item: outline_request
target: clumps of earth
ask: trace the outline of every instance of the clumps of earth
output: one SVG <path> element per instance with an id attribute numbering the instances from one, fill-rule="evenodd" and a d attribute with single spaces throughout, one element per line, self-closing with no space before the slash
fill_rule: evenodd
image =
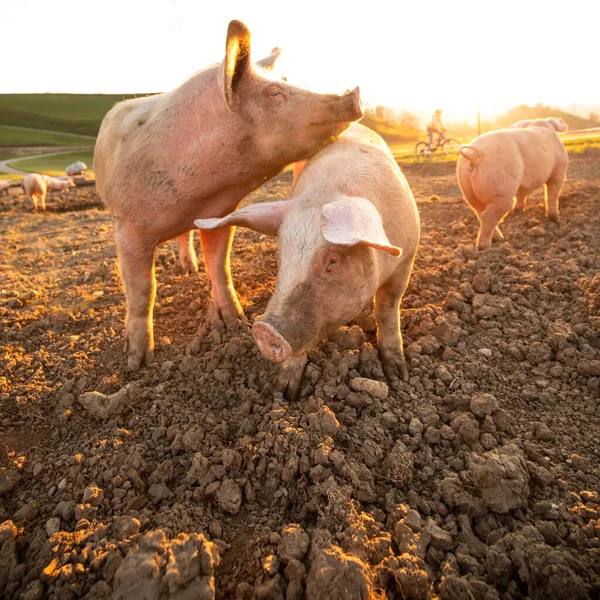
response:
<path id="1" fill-rule="evenodd" d="M 579 599 L 600 597 L 600 303 L 598 299 L 600 256 L 600 161 L 591 151 L 572 158 L 561 207 L 562 225 L 544 220 L 540 194 L 531 199 L 524 214 L 509 216 L 504 225 L 509 242 L 480 253 L 473 246 L 478 223 L 460 197 L 452 164 L 414 164 L 404 168 L 418 201 L 422 224 L 421 248 L 403 305 L 402 324 L 410 381 L 391 382 L 385 378 L 377 355 L 372 308 L 321 343 L 310 355 L 299 401 L 289 404 L 275 389 L 278 367 L 262 358 L 247 328 L 231 331 L 207 319 L 210 288 L 204 269 L 192 277 L 179 271 L 175 243 L 164 244 L 157 253 L 156 362 L 150 369 L 128 373 L 122 343 L 124 307 L 109 218 L 90 187 L 49 196 L 47 215 L 35 215 L 19 196 L 1 197 L 0 384 L 0 597 L 11 600 L 131 598 L 388 599 Z M 232 258 L 233 279 L 250 322 L 263 311 L 276 281 L 276 242 L 250 231 L 237 231 Z M 292 176 L 286 171 L 246 199 L 248 203 L 288 197 Z"/>

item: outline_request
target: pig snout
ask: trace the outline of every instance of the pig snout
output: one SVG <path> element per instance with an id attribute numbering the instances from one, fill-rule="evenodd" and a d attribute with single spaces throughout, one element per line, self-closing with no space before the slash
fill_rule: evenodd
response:
<path id="1" fill-rule="evenodd" d="M 349 120 L 354 121 L 362 118 L 364 115 L 361 98 L 360 97 L 360 89 L 358 86 L 353 90 L 343 95 L 342 99 L 345 103 L 345 114 L 341 116 L 342 120 Z"/>
<path id="2" fill-rule="evenodd" d="M 262 321 L 256 321 L 251 329 L 256 342 L 262 354 L 268 359 L 277 363 L 281 363 L 288 359 L 292 353 L 292 349 L 290 345 L 278 331 L 269 323 Z"/>

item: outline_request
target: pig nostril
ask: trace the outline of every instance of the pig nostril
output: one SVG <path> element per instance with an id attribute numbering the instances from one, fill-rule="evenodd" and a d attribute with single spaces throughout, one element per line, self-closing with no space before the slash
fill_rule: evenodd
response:
<path id="1" fill-rule="evenodd" d="M 271 351 L 272 355 L 271 359 L 274 361 L 280 361 L 282 357 L 283 351 L 280 345 L 272 344 L 271 345 Z"/>

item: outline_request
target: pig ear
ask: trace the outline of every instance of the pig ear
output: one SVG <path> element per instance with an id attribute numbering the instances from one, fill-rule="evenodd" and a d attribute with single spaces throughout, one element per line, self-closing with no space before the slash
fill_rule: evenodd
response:
<path id="1" fill-rule="evenodd" d="M 278 202 L 263 203 L 251 205 L 234 212 L 225 217 L 221 218 L 198 219 L 194 221 L 197 228 L 204 230 L 212 230 L 227 226 L 242 226 L 267 235 L 276 235 L 289 206 L 289 201 L 276 201 Z"/>
<path id="2" fill-rule="evenodd" d="M 554 128 L 557 132 L 566 132 L 568 129 L 568 125 L 564 123 L 564 121 L 560 118 L 548 118 L 547 120 Z"/>
<path id="3" fill-rule="evenodd" d="M 224 63 L 224 90 L 226 102 L 230 109 L 233 109 L 233 94 L 243 75 L 250 70 L 250 33 L 247 27 L 239 21 L 234 20 L 229 23 L 227 34 L 226 47 L 226 53 Z"/>
<path id="4" fill-rule="evenodd" d="M 275 47 L 269 56 L 257 61 L 257 65 L 268 71 L 273 70 L 276 62 L 282 53 L 282 49 L 278 47 Z"/>
<path id="5" fill-rule="evenodd" d="M 520 121 L 515 123 L 510 126 L 512 128 L 524 128 L 528 126 L 532 121 L 530 120 L 522 120 Z"/>
<path id="6" fill-rule="evenodd" d="M 348 197 L 341 200 L 326 204 L 322 207 L 321 222 L 321 232 L 326 241 L 333 244 L 350 246 L 363 244 L 386 252 L 398 258 L 402 253 L 402 249 L 391 244 L 384 230 L 381 215 L 373 204 L 364 198 Z"/>

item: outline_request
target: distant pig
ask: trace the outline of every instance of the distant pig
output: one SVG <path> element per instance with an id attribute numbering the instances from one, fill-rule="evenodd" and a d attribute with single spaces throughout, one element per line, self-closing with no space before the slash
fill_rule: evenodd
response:
<path id="1" fill-rule="evenodd" d="M 46 207 L 46 196 L 48 191 L 58 191 L 70 188 L 75 185 L 71 179 L 60 179 L 38 174 L 29 174 L 23 179 L 22 184 L 26 194 L 33 202 L 35 211 L 40 207 L 44 212 Z"/>
<path id="2" fill-rule="evenodd" d="M 253 326 L 253 335 L 264 356 L 283 365 L 280 387 L 290 399 L 297 397 L 307 359 L 305 351 L 319 341 L 327 331 L 344 324 L 356 317 L 375 294 L 375 313 L 379 353 L 386 373 L 391 378 L 409 379 L 404 357 L 400 321 L 400 303 L 408 283 L 419 241 L 419 217 L 412 193 L 402 173 L 385 143 L 374 131 L 355 123 L 348 131 L 309 160 L 299 176 L 289 201 L 254 204 L 223 218 L 195 220 L 197 228 L 216 231 L 233 226 L 244 226 L 265 234 L 278 235 L 279 265 L 276 287 L 265 313 Z"/>
<path id="3" fill-rule="evenodd" d="M 194 219 L 212 216 L 225 216 L 235 209 L 243 197 L 293 162 L 309 157 L 348 128 L 351 122 L 363 117 L 358 88 L 342 96 L 317 94 L 269 77 L 269 72 L 281 52 L 279 48 L 255 65 L 251 62 L 249 30 L 240 21 L 232 21 L 228 27 L 225 57 L 222 63 L 201 71 L 171 92 L 118 103 L 103 119 L 95 149 L 94 166 L 97 189 L 113 216 L 117 249 L 127 302 L 125 337 L 129 368 L 136 369 L 153 361 L 153 334 L 152 313 L 155 296 L 154 255 L 157 244 L 178 237 L 181 265 L 189 272 L 197 271 L 197 261 L 192 242 Z M 235 327 L 244 316 L 231 280 L 229 258 L 233 229 L 226 227 L 217 231 L 203 231 L 200 236 L 204 257 L 212 285 L 214 308 L 210 313 L 222 319 L 228 327 Z"/>
<path id="4" fill-rule="evenodd" d="M 510 128 L 494 131 L 479 136 L 470 144 L 459 148 L 460 155 L 457 165 L 458 180 L 465 199 L 480 219 L 480 228 L 476 244 L 480 250 L 490 248 L 493 240 L 500 241 L 504 239 L 498 226 L 510 211 L 516 196 L 516 208 L 524 209 L 527 196 L 544 185 L 546 212 L 548 218 L 555 221 L 559 220 L 559 195 L 565 180 L 568 162 L 568 154 L 557 132 L 567 132 L 567 125 L 559 118 L 525 120 L 514 124 Z"/>
<path id="5" fill-rule="evenodd" d="M 0 196 L 9 194 L 9 189 L 11 185 L 11 181 L 9 180 L 0 180 Z"/>

